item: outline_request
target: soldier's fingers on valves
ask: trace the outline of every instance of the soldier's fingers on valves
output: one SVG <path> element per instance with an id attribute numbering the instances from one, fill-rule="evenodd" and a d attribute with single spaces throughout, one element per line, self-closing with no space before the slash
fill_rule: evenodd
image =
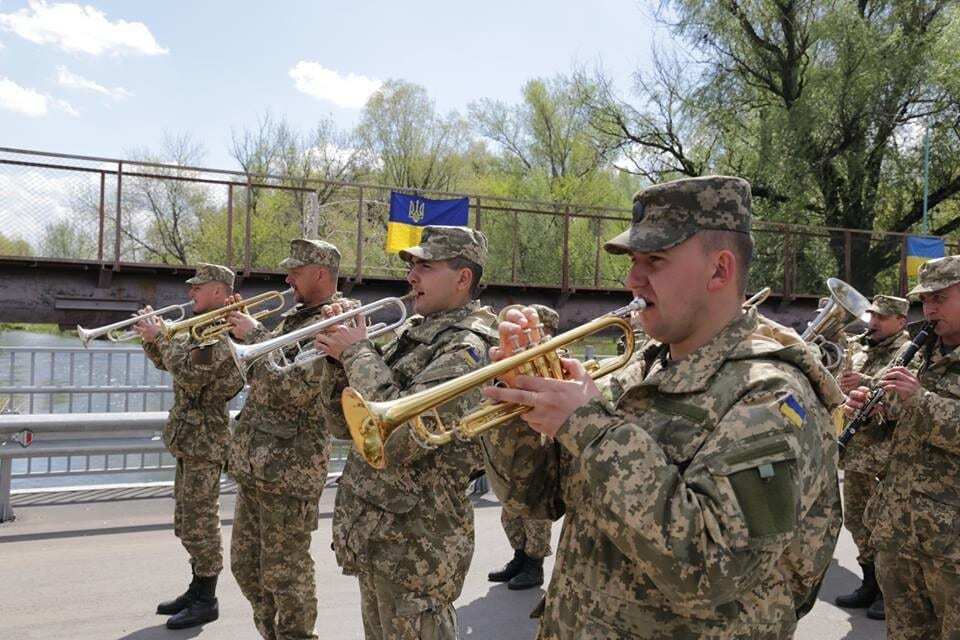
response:
<path id="1" fill-rule="evenodd" d="M 533 407 L 537 405 L 538 395 L 536 392 L 522 389 L 507 387 L 496 387 L 492 386 L 482 389 L 483 395 L 495 401 L 513 403 Z M 518 380 L 527 376 L 519 376 Z"/>

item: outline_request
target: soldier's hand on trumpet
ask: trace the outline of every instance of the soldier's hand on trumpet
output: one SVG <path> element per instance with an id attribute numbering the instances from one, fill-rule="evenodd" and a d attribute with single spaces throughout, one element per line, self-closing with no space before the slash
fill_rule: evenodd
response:
<path id="1" fill-rule="evenodd" d="M 133 326 L 133 330 L 138 334 L 143 342 L 150 343 L 154 343 L 160 332 L 160 319 L 156 316 L 149 316 L 142 319 Z M 154 312 L 153 309 L 149 304 L 133 315 L 140 316 Z"/>
<path id="2" fill-rule="evenodd" d="M 343 352 L 352 345 L 368 338 L 367 325 L 363 314 L 359 314 L 346 323 L 332 326 L 317 335 L 314 340 L 314 348 L 339 361 Z M 333 317 L 348 311 L 352 307 L 345 307 L 339 303 L 333 303 L 324 307 L 322 311 L 325 318 Z"/>
<path id="3" fill-rule="evenodd" d="M 501 378 L 508 387 L 489 387 L 482 390 L 485 396 L 496 401 L 521 404 L 532 408 L 521 416 L 534 430 L 552 437 L 573 413 L 592 399 L 600 396 L 600 391 L 581 363 L 575 359 L 560 358 L 566 380 L 562 380 L 525 375 L 507 374 Z M 535 310 L 528 307 L 522 310 L 510 310 L 506 316 L 507 320 L 499 324 L 500 346 L 491 348 L 490 357 L 495 362 L 511 355 L 517 350 L 538 339 L 536 331 L 539 324 Z"/>
<path id="4" fill-rule="evenodd" d="M 231 325 L 230 333 L 239 340 L 245 340 L 247 336 L 257 325 L 257 320 L 250 315 L 238 310 L 230 312 L 227 317 L 227 322 Z"/>

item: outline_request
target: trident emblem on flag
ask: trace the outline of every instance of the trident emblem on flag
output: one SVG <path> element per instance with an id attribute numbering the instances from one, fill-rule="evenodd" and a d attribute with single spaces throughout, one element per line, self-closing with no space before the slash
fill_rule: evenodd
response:
<path id="1" fill-rule="evenodd" d="M 408 212 L 409 218 L 416 223 L 418 223 L 424 218 L 425 212 L 425 202 L 414 200 L 409 203 Z"/>

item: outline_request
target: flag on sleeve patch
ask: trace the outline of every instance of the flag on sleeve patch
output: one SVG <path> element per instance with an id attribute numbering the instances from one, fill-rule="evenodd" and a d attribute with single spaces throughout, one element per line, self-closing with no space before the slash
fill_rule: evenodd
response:
<path id="1" fill-rule="evenodd" d="M 480 360 L 480 356 L 478 352 L 474 347 L 470 346 L 462 352 L 465 359 L 470 365 L 476 365 Z"/>
<path id="2" fill-rule="evenodd" d="M 786 419 L 797 427 L 801 427 L 806 415 L 806 411 L 793 395 L 790 394 L 781 400 L 779 407 L 780 412 Z"/>

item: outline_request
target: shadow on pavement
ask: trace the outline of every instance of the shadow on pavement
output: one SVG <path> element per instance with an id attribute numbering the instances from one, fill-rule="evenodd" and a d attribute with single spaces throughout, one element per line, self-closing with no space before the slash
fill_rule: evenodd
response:
<path id="1" fill-rule="evenodd" d="M 837 560 L 833 559 L 827 572 L 823 587 L 818 598 L 833 605 L 836 596 L 854 591 L 861 583 L 861 576 L 838 564 Z M 847 615 L 851 628 L 843 638 L 845 640 L 878 640 L 884 637 L 884 623 L 880 621 L 875 621 L 866 617 L 866 609 L 839 609 Z"/>
<path id="2" fill-rule="evenodd" d="M 490 587 L 486 593 L 468 604 L 457 608 L 459 629 L 461 638 L 476 640 L 528 640 L 536 636 L 539 621 L 529 618 L 530 611 L 534 609 L 545 592 L 541 589 L 533 589 L 521 591 L 510 591 L 504 583 Z"/>
<path id="3" fill-rule="evenodd" d="M 158 625 L 142 629 L 120 637 L 116 640 L 176 640 L 193 638 L 199 635 L 203 630 L 202 626 L 181 630 L 170 630 L 166 628 L 165 622 Z"/>

